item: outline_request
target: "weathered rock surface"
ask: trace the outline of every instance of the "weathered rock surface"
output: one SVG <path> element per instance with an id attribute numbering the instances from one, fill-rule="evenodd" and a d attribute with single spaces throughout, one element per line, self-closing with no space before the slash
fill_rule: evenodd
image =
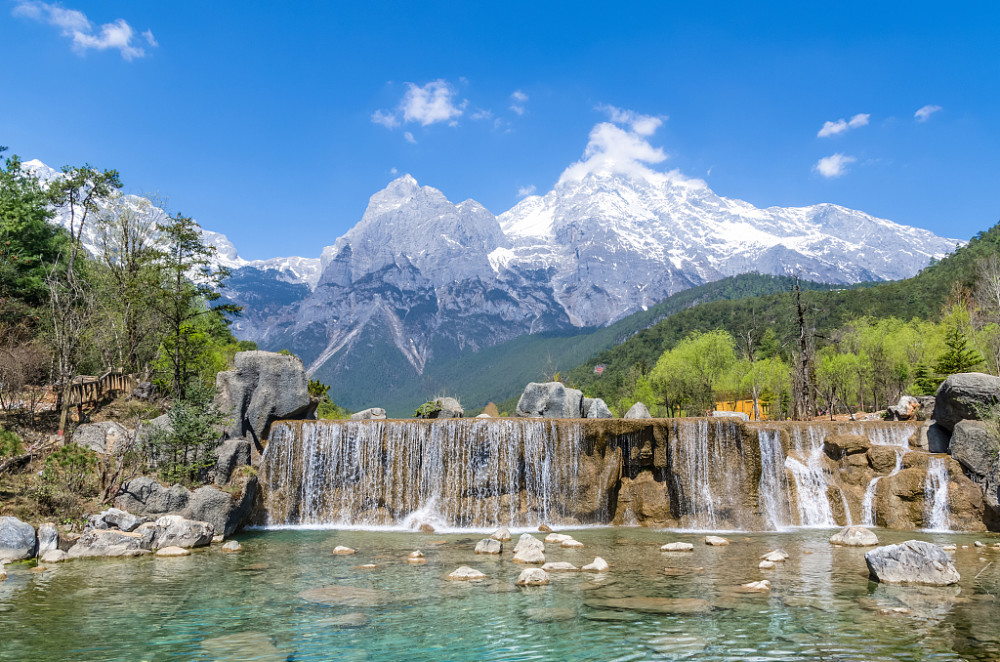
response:
<path id="1" fill-rule="evenodd" d="M 871 546 L 878 545 L 878 539 L 875 533 L 864 527 L 858 526 L 848 526 L 832 536 L 829 541 L 831 544 L 843 546 Z"/>
<path id="2" fill-rule="evenodd" d="M 577 571 L 580 569 L 568 562 L 548 562 L 543 565 L 541 569 L 547 572 L 570 572 Z"/>
<path id="3" fill-rule="evenodd" d="M 461 581 L 478 580 L 485 579 L 486 575 L 480 571 L 467 566 L 461 566 L 447 576 L 448 579 Z"/>
<path id="4" fill-rule="evenodd" d="M 520 586 L 540 586 L 550 584 L 550 579 L 549 574 L 544 570 L 540 568 L 529 568 L 522 571 L 518 577 L 515 583 Z"/>
<path id="5" fill-rule="evenodd" d="M 486 554 L 490 555 L 501 554 L 503 546 L 501 542 L 490 538 L 491 539 L 481 539 L 476 545 L 474 551 L 475 554 Z"/>
<path id="6" fill-rule="evenodd" d="M 67 552 L 57 549 L 47 550 L 44 554 L 40 554 L 40 560 L 44 563 L 53 564 L 65 561 L 68 557 Z"/>
<path id="7" fill-rule="evenodd" d="M 595 559 L 589 564 L 584 565 L 581 570 L 589 572 L 607 572 L 609 569 L 609 565 L 602 557 L 595 557 Z"/>
<path id="8" fill-rule="evenodd" d="M 525 564 L 545 564 L 545 556 L 543 551 L 534 547 L 527 547 L 515 552 L 513 559 L 514 563 Z"/>
<path id="9" fill-rule="evenodd" d="M 907 395 L 902 395 L 897 404 L 887 408 L 888 420 L 900 421 L 916 419 L 917 415 L 921 408 L 920 401 L 915 397 Z"/>
<path id="10" fill-rule="evenodd" d="M 134 433 L 115 421 L 103 421 L 101 422 L 84 424 L 77 427 L 72 436 L 72 442 L 103 455 L 121 455 L 129 449 Z"/>
<path id="11" fill-rule="evenodd" d="M 55 523 L 44 523 L 39 526 L 37 533 L 38 545 L 37 554 L 40 558 L 47 552 L 59 549 L 59 533 Z"/>
<path id="12" fill-rule="evenodd" d="M 227 541 L 222 545 L 221 550 L 226 553 L 238 553 L 242 551 L 242 547 L 238 541 L 232 540 L 234 541 Z"/>
<path id="13" fill-rule="evenodd" d="M 214 486 L 204 486 L 192 491 L 178 485 L 166 487 L 149 477 L 139 477 L 124 484 L 123 492 L 115 501 L 117 508 L 148 517 L 159 517 L 165 515 L 179 515 L 187 519 L 209 522 L 217 532 L 229 536 L 240 528 L 250 515 L 258 485 L 257 476 L 239 476 L 232 486 L 239 490 L 235 496 Z"/>
<path id="14" fill-rule="evenodd" d="M 626 413 L 624 416 L 625 419 L 650 419 L 652 417 L 646 405 L 641 402 L 635 402 Z"/>
<path id="15" fill-rule="evenodd" d="M 214 483 L 220 487 L 225 486 L 229 481 L 233 473 L 238 467 L 251 464 L 251 443 L 244 439 L 229 439 L 216 446 L 215 453 L 217 459 L 214 474 Z"/>
<path id="16" fill-rule="evenodd" d="M 951 455 L 961 463 L 964 468 L 980 479 L 995 476 L 1000 462 L 1000 441 L 986 423 L 976 420 L 962 420 L 955 424 L 951 438 L 950 449 Z"/>
<path id="17" fill-rule="evenodd" d="M 614 417 L 604 400 L 600 398 L 589 399 L 588 397 L 583 400 L 591 400 L 588 407 L 585 407 L 586 411 L 585 417 L 592 419 L 608 419 Z"/>
<path id="18" fill-rule="evenodd" d="M 517 543 L 514 548 L 515 552 L 523 551 L 529 549 L 535 549 L 544 552 L 544 543 L 528 533 L 521 535 Z"/>
<path id="19" fill-rule="evenodd" d="M 34 527 L 12 516 L 1 516 L 0 521 L 0 562 L 18 561 L 35 557 L 37 546 L 36 533 Z"/>
<path id="20" fill-rule="evenodd" d="M 376 407 L 365 409 L 350 415 L 350 420 L 382 420 L 386 419 L 386 412 L 384 408 Z"/>
<path id="21" fill-rule="evenodd" d="M 159 549 L 154 553 L 158 557 L 163 557 L 167 558 L 187 556 L 191 554 L 190 550 L 186 548 L 178 546 L 167 546 Z"/>
<path id="22" fill-rule="evenodd" d="M 509 530 L 505 527 L 501 527 L 494 532 L 490 537 L 495 540 L 499 541 L 504 542 L 511 540 L 511 534 Z"/>
<path id="23" fill-rule="evenodd" d="M 915 449 L 933 453 L 943 453 L 948 452 L 950 440 L 950 432 L 933 420 L 926 420 L 911 437 L 909 441 L 910 446 Z"/>
<path id="24" fill-rule="evenodd" d="M 114 529 L 94 529 L 85 532 L 68 552 L 68 558 L 105 557 L 121 557 L 136 556 L 150 553 L 153 543 L 155 531 L 151 530 L 127 532 Z M 155 527 L 150 522 L 140 527 Z"/>
<path id="25" fill-rule="evenodd" d="M 933 418 L 938 424 L 951 431 L 959 421 L 967 419 L 979 419 L 981 410 L 1000 403 L 1000 378 L 982 373 L 959 373 L 947 377 L 939 388 L 936 397 Z"/>
<path id="26" fill-rule="evenodd" d="M 708 535 L 710 536 L 705 536 L 704 541 L 706 545 L 713 546 L 725 546 L 730 544 L 730 541 L 728 539 L 718 536 Z"/>
<path id="27" fill-rule="evenodd" d="M 139 517 L 119 508 L 110 508 L 95 515 L 91 515 L 88 519 L 87 527 L 97 529 L 117 528 L 122 531 L 133 531 L 140 525 L 148 521 L 147 518 Z"/>
<path id="28" fill-rule="evenodd" d="M 571 535 L 555 533 L 550 533 L 545 537 L 544 542 L 549 543 L 561 543 L 564 541 L 573 539 Z"/>
<path id="29" fill-rule="evenodd" d="M 583 418 L 583 395 L 580 390 L 568 388 L 560 382 L 548 382 L 546 383 L 529 383 L 525 388 L 518 402 L 515 412 L 515 417 L 568 418 Z"/>
<path id="30" fill-rule="evenodd" d="M 824 441 L 823 448 L 825 453 L 834 460 L 839 460 L 849 455 L 867 452 L 871 446 L 871 444 L 868 439 L 861 435 L 855 434 L 841 434 L 829 437 Z"/>
<path id="31" fill-rule="evenodd" d="M 215 532 L 212 524 L 202 521 L 196 521 L 173 515 L 160 517 L 155 523 L 157 530 L 153 544 L 155 548 L 173 547 L 190 548 L 210 545 Z"/>
<path id="32" fill-rule="evenodd" d="M 660 547 L 660 551 L 665 552 L 686 552 L 693 551 L 693 544 L 684 542 L 674 542 L 665 544 Z"/>
<path id="33" fill-rule="evenodd" d="M 570 538 L 571 539 L 564 540 L 560 543 L 560 547 L 568 549 L 579 548 L 585 547 L 583 543 L 577 540 Z"/>
<path id="34" fill-rule="evenodd" d="M 884 583 L 909 583 L 941 586 L 957 583 L 961 578 L 951 558 L 941 547 L 924 541 L 911 540 L 900 544 L 884 546 L 868 551 L 864 556 L 872 578 Z"/>
<path id="35" fill-rule="evenodd" d="M 266 439 L 273 421 L 281 419 L 314 418 L 316 404 L 312 402 L 308 392 L 308 379 L 302 361 L 295 357 L 264 351 L 238 352 L 234 358 L 235 370 L 218 373 L 216 381 L 217 392 L 216 403 L 222 411 L 233 416 L 234 422 L 226 435 L 231 438 L 248 437 L 258 444 L 262 439 Z"/>
<path id="36" fill-rule="evenodd" d="M 443 419 L 454 418 L 464 418 L 464 410 L 458 400 L 452 397 L 441 397 L 433 401 L 440 409 L 427 416 L 427 418 Z"/>

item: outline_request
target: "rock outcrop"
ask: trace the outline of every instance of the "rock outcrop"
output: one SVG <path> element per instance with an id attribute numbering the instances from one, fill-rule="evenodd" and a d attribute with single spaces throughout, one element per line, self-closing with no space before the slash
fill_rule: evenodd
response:
<path id="1" fill-rule="evenodd" d="M 249 437 L 257 444 L 268 436 L 271 424 L 278 419 L 314 419 L 316 403 L 311 400 L 308 390 L 308 378 L 301 360 L 293 356 L 261 351 L 238 352 L 234 359 L 235 370 L 218 373 L 216 381 L 217 392 L 216 403 L 222 411 L 233 416 L 234 423 L 227 431 L 227 438 Z"/>
<path id="2" fill-rule="evenodd" d="M 36 531 L 31 525 L 11 516 L 1 516 L 0 521 L 0 563 L 27 559 L 35 557 L 37 546 Z"/>
<path id="3" fill-rule="evenodd" d="M 137 556 L 151 553 L 155 530 L 148 527 L 142 531 L 127 532 L 114 529 L 93 529 L 86 531 L 68 551 L 67 556 L 71 559 L 93 557 L 120 557 Z"/>
<path id="4" fill-rule="evenodd" d="M 951 558 L 941 547 L 924 541 L 911 540 L 900 544 L 879 547 L 866 553 L 865 558 L 871 576 L 879 582 L 899 584 L 919 584 L 941 586 L 956 584 L 961 578 Z"/>
<path id="5" fill-rule="evenodd" d="M 646 405 L 641 402 L 635 402 L 626 413 L 624 417 L 626 419 L 650 419 L 652 417 Z"/>
<path id="6" fill-rule="evenodd" d="M 103 455 L 121 455 L 131 447 L 134 433 L 115 421 L 104 421 L 100 422 L 84 424 L 77 427 L 72 436 L 72 442 L 78 445 L 89 449 Z"/>
<path id="7" fill-rule="evenodd" d="M 187 519 L 211 523 L 216 532 L 229 536 L 240 528 L 250 516 L 257 491 L 258 482 L 255 475 L 241 476 L 234 488 L 238 489 L 235 495 L 212 486 L 204 486 L 192 491 L 178 485 L 165 487 L 152 478 L 142 477 L 134 479 L 123 486 L 122 494 L 116 499 L 116 505 L 121 509 L 147 517 L 161 517 L 165 515 L 178 515 Z"/>
<path id="8" fill-rule="evenodd" d="M 1000 404 L 1000 378 L 982 373 L 961 373 L 948 376 L 938 389 L 935 402 L 933 418 L 938 424 L 951 432 L 960 420 L 979 419 L 985 409 Z"/>
<path id="9" fill-rule="evenodd" d="M 378 407 L 372 407 L 356 412 L 350 416 L 350 420 L 386 420 L 386 413 L 385 409 Z"/>
<path id="10" fill-rule="evenodd" d="M 608 419 L 614 417 L 604 400 L 600 398 L 584 398 L 584 408 L 585 412 L 584 417 L 592 419 Z"/>
<path id="11" fill-rule="evenodd" d="M 525 388 L 518 402 L 515 412 L 515 416 L 520 417 L 563 418 L 583 418 L 583 395 L 580 390 L 568 388 L 560 382 L 548 382 L 546 383 L 529 383 Z"/>

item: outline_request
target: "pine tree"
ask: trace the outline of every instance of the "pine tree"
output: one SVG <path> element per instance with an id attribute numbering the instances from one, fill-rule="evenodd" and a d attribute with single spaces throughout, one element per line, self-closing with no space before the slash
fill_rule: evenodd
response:
<path id="1" fill-rule="evenodd" d="M 964 332 L 957 324 L 952 324 L 946 334 L 945 342 L 946 348 L 934 366 L 934 371 L 940 375 L 945 376 L 958 373 L 968 372 L 983 363 L 983 359 L 980 353 L 974 348 L 968 347 L 968 340 Z"/>

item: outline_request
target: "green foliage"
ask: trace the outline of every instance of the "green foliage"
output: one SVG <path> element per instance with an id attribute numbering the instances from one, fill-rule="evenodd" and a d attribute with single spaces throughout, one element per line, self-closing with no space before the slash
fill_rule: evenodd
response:
<path id="1" fill-rule="evenodd" d="M 281 355 L 288 356 L 295 356 L 295 354 L 289 350 L 287 349 L 282 349 L 277 352 L 277 353 Z"/>
<path id="2" fill-rule="evenodd" d="M 934 371 L 943 376 L 969 371 L 983 364 L 983 359 L 980 353 L 974 348 L 968 346 L 968 339 L 963 329 L 958 324 L 952 324 L 948 328 L 944 343 L 946 348 L 934 366 Z"/>
<path id="3" fill-rule="evenodd" d="M 169 426 L 155 430 L 149 437 L 150 455 L 156 459 L 158 475 L 165 481 L 192 485 L 200 482 L 215 463 L 214 448 L 220 439 L 220 429 L 226 420 L 226 415 L 215 406 L 211 389 L 193 386 L 188 389 L 186 398 L 175 400 L 168 414 Z"/>
<path id="4" fill-rule="evenodd" d="M 344 408 L 339 406 L 333 402 L 326 396 L 317 407 L 317 417 L 324 420 L 344 420 L 349 419 L 352 412 Z"/>
<path id="5" fill-rule="evenodd" d="M 97 453 L 84 447 L 71 443 L 60 448 L 46 458 L 42 475 L 45 481 L 58 487 L 77 494 L 91 493 L 95 486 Z"/>
<path id="6" fill-rule="evenodd" d="M 258 346 L 256 342 L 247 340 L 241 340 L 236 343 L 237 347 L 237 351 L 254 351 L 258 350 Z"/>
<path id="7" fill-rule="evenodd" d="M 723 379 L 732 368 L 736 360 L 735 343 L 731 335 L 721 329 L 704 333 L 695 331 L 660 356 L 650 374 L 650 382 L 654 392 L 659 396 L 658 402 L 663 404 L 669 412 L 678 412 L 689 407 L 701 411 L 713 409 L 718 391 L 724 386 Z"/>
<path id="8" fill-rule="evenodd" d="M 17 456 L 23 453 L 23 447 L 21 439 L 17 434 L 12 431 L 0 427 L 0 458 Z"/>
<path id="9" fill-rule="evenodd" d="M 319 398 L 323 398 L 327 397 L 330 386 L 323 383 L 315 379 L 311 379 L 308 384 L 308 392 L 311 397 Z"/>
<path id="10" fill-rule="evenodd" d="M 427 401 L 418 407 L 414 412 L 414 416 L 418 418 L 431 418 L 443 409 L 436 401 Z"/>

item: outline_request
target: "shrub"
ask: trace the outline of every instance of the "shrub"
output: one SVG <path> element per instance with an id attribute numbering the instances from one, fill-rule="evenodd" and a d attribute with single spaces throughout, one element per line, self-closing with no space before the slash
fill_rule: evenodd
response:
<path id="1" fill-rule="evenodd" d="M 165 481 L 192 484 L 198 483 L 216 463 L 214 449 L 220 437 L 220 427 L 226 420 L 226 416 L 214 404 L 212 390 L 204 388 L 192 388 L 185 399 L 176 401 L 168 413 L 169 427 L 157 429 L 149 437 L 150 455 L 156 459 L 158 475 Z"/>
<path id="2" fill-rule="evenodd" d="M 435 415 L 443 409 L 437 401 L 427 401 L 415 410 L 415 417 L 420 418 L 433 418 Z"/>
<path id="3" fill-rule="evenodd" d="M 23 448 L 20 437 L 12 431 L 0 428 L 0 458 L 5 457 L 12 457 L 23 453 Z"/>

